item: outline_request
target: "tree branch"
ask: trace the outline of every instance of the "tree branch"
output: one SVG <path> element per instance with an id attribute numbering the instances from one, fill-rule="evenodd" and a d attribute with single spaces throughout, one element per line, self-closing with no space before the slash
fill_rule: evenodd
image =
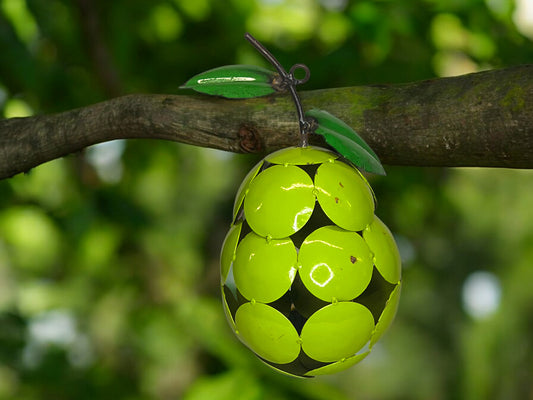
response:
<path id="1" fill-rule="evenodd" d="M 326 110 L 342 119 L 360 133 L 386 164 L 421 166 L 465 166 L 533 168 L 533 64 L 511 68 L 399 85 L 366 86 L 301 92 L 304 109 L 317 108 Z M 130 95 L 58 114 L 0 120 L 0 180 L 28 170 L 42 163 L 80 150 L 95 143 L 122 138 L 140 138 L 163 139 L 236 152 L 266 152 L 299 143 L 298 121 L 294 107 L 288 95 L 279 95 L 247 100 L 229 100 L 199 95 Z M 320 143 L 320 138 L 314 138 L 314 143 Z"/>

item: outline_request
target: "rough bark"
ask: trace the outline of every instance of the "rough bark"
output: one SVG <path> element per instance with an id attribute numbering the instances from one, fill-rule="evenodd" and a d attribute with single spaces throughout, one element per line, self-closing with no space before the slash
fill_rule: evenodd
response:
<path id="1" fill-rule="evenodd" d="M 305 109 L 318 108 L 326 110 L 347 122 L 367 141 L 385 164 L 420 166 L 463 166 L 533 168 L 533 64 L 460 76 L 398 85 L 378 85 L 300 92 Z M 163 139 L 236 152 L 269 152 L 279 148 L 298 144 L 298 124 L 294 107 L 289 96 L 283 94 L 249 100 L 229 100 L 194 94 L 190 95 L 130 95 L 58 114 L 0 120 L 0 179 L 24 172 L 42 163 L 80 150 L 90 145 L 114 139 L 133 138 Z M 313 138 L 312 143 L 320 143 L 321 138 Z"/>

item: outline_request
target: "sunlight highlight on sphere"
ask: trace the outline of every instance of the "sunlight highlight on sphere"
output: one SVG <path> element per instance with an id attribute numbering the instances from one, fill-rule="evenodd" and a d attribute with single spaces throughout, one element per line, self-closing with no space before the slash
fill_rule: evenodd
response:
<path id="1" fill-rule="evenodd" d="M 478 271 L 469 275 L 463 284 L 462 293 L 463 306 L 466 312 L 474 319 L 481 319 L 489 316 L 495 312 L 500 304 L 501 294 L 501 287 L 499 279 L 492 273 L 484 271 Z"/>

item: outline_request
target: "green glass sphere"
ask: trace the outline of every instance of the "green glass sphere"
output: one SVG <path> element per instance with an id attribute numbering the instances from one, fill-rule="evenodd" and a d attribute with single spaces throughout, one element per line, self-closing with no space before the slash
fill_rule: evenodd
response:
<path id="1" fill-rule="evenodd" d="M 355 167 L 335 153 L 317 146 L 284 148 L 265 157 L 246 176 L 235 198 L 232 223 L 221 250 L 221 280 L 222 298 L 227 319 L 236 336 L 268 365 L 281 372 L 294 376 L 309 377 L 342 371 L 364 359 L 393 321 L 398 304 L 401 284 L 401 266 L 399 253 L 392 234 L 381 220 L 374 215 L 375 207 L 374 195 L 367 181 Z"/>

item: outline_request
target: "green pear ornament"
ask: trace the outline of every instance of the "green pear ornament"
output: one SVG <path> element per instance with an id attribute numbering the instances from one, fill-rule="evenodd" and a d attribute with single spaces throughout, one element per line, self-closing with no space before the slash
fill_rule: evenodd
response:
<path id="1" fill-rule="evenodd" d="M 346 124 L 323 110 L 311 110 L 304 115 L 294 86 L 308 79 L 308 69 L 299 64 L 286 73 L 273 56 L 248 33 L 246 38 L 277 68 L 278 75 L 256 67 L 230 66 L 208 71 L 189 80 L 185 86 L 208 94 L 236 98 L 262 96 L 281 90 L 289 90 L 297 106 L 302 136 L 300 146 L 282 149 L 266 156 L 246 176 L 236 195 L 231 225 L 223 244 L 220 257 L 222 302 L 229 325 L 238 338 L 263 361 L 274 369 L 293 376 L 306 377 L 335 373 L 344 370 L 365 358 L 393 321 L 398 306 L 401 284 L 401 264 L 399 252 L 391 232 L 375 214 L 375 197 L 370 185 L 356 166 L 373 173 L 384 174 L 384 170 L 372 149 Z M 307 139 L 309 132 L 322 136 L 336 151 L 308 145 Z M 302 80 L 294 79 L 294 71 L 297 67 L 306 69 L 306 77 Z"/>

